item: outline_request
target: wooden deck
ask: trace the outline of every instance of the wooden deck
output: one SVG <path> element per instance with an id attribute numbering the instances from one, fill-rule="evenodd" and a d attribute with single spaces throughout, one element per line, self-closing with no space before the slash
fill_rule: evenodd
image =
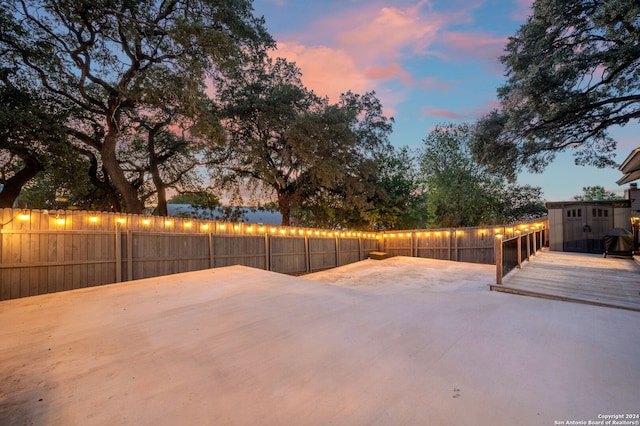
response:
<path id="1" fill-rule="evenodd" d="M 640 311 L 640 265 L 631 259 L 612 257 L 604 258 L 600 255 L 558 252 L 544 250 L 531 257 L 531 262 L 524 262 L 521 269 L 515 269 L 505 276 L 502 285 L 490 285 L 491 290 L 504 292 L 601 306 Z"/>

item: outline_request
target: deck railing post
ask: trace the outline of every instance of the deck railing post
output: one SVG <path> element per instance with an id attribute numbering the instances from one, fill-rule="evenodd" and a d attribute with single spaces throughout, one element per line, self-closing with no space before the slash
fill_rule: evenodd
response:
<path id="1" fill-rule="evenodd" d="M 532 240 L 532 250 L 531 255 L 534 256 L 536 255 L 537 249 L 537 237 L 535 227 L 534 229 L 530 231 L 531 236 Z"/>
<path id="2" fill-rule="evenodd" d="M 518 230 L 517 232 L 517 264 L 518 262 L 517 266 L 520 270 L 521 267 L 522 254 L 521 245 L 521 234 Z"/>
<path id="3" fill-rule="evenodd" d="M 503 254 L 502 239 L 502 235 L 498 234 L 495 238 L 495 250 L 496 272 L 496 284 L 501 285 L 503 276 Z"/>

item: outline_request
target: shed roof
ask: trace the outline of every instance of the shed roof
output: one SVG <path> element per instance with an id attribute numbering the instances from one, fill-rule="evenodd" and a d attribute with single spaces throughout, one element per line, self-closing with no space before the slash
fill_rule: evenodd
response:
<path id="1" fill-rule="evenodd" d="M 581 200 L 563 201 L 547 202 L 546 205 L 547 209 L 562 209 L 566 207 L 573 206 L 604 206 L 616 208 L 627 208 L 631 206 L 631 200 L 621 199 L 623 200 Z"/>

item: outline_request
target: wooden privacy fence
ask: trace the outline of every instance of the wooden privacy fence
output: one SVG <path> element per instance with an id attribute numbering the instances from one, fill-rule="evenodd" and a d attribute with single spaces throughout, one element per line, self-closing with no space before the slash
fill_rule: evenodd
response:
<path id="1" fill-rule="evenodd" d="M 271 226 L 240 223 L 78 211 L 50 211 L 11 209 L 0 209 L 0 300 L 36 295 L 137 279 L 232 265 L 243 265 L 283 273 L 297 274 L 332 268 L 366 259 L 372 251 L 384 251 L 393 256 L 407 256 L 489 264 L 495 264 L 494 240 L 496 235 L 512 238 L 524 227 L 543 229 L 547 222 L 508 227 L 415 230 L 380 233 Z"/>
<path id="2" fill-rule="evenodd" d="M 548 222 L 546 218 L 535 221 L 505 226 L 453 228 L 401 231 L 383 234 L 380 244 L 381 250 L 395 256 L 407 256 L 466 262 L 471 263 L 496 264 L 496 248 L 495 241 L 499 238 L 503 242 L 523 237 L 532 232 L 541 237 L 548 227 Z M 539 248 L 542 243 L 537 246 Z"/>
<path id="3" fill-rule="evenodd" d="M 283 273 L 303 273 L 336 267 L 367 258 L 370 252 L 379 250 L 379 234 L 360 232 L 341 232 L 304 228 L 282 227 L 177 218 L 167 218 L 78 211 L 51 211 L 0 209 L 0 300 L 15 298 L 170 274 L 233 265 L 243 265 Z"/>

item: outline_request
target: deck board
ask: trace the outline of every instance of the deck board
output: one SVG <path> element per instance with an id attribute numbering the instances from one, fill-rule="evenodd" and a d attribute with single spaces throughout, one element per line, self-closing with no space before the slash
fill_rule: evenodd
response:
<path id="1" fill-rule="evenodd" d="M 490 285 L 491 290 L 595 305 L 640 311 L 640 266 L 634 260 L 614 257 L 603 258 L 599 255 L 576 253 L 553 252 L 545 250 L 532 257 L 530 262 L 525 262 L 521 269 L 515 269 L 505 276 L 502 285 Z"/>

